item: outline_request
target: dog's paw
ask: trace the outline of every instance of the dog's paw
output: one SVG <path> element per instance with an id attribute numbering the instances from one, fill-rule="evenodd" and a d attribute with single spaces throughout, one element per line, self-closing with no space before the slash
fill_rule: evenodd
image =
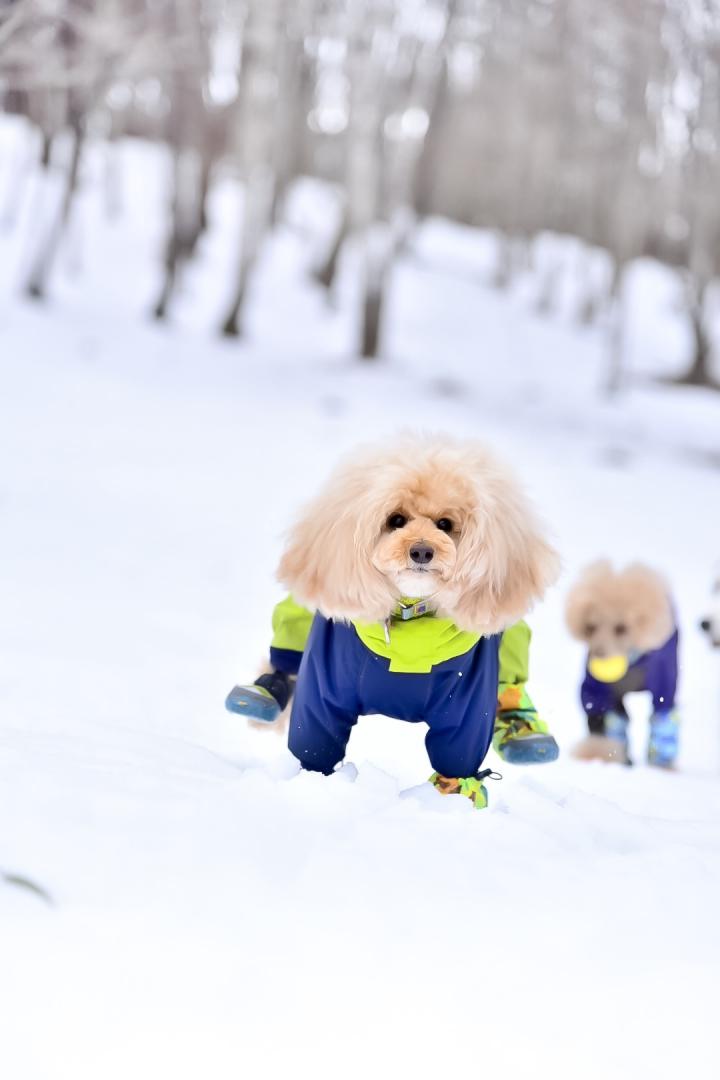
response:
<path id="1" fill-rule="evenodd" d="M 262 731 L 266 733 L 271 732 L 278 736 L 286 737 L 289 727 L 289 720 L 291 708 L 291 703 L 287 706 L 274 721 L 268 723 L 259 721 L 249 718 L 247 722 L 249 727 L 255 730 Z"/>
<path id="2" fill-rule="evenodd" d="M 573 748 L 572 755 L 575 759 L 587 761 L 597 760 L 624 764 L 628 764 L 627 748 L 623 742 L 603 735 L 590 734 Z"/>

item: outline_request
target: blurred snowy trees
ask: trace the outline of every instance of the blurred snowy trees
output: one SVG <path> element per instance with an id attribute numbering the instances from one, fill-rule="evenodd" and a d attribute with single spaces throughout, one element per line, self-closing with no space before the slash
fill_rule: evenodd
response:
<path id="1" fill-rule="evenodd" d="M 575 271 L 584 280 L 579 318 L 590 320 L 603 308 L 616 312 L 616 350 L 610 382 L 621 377 L 621 317 L 624 270 L 636 257 L 651 255 L 681 272 L 696 348 L 686 379 L 699 384 L 711 383 L 708 309 L 720 270 L 720 0 L 353 0 L 0 0 L 0 99 L 5 110 L 24 115 L 42 134 L 41 166 L 49 166 L 57 136 L 64 137 L 65 190 L 33 261 L 26 287 L 31 296 L 43 297 L 81 173 L 84 142 L 128 134 L 166 142 L 173 160 L 162 290 L 154 307 L 159 319 L 169 311 L 181 266 L 192 257 L 206 223 L 206 200 L 219 166 L 237 177 L 245 205 L 232 302 L 221 327 L 226 334 L 240 334 L 246 286 L 265 235 L 282 216 L 285 196 L 295 177 L 310 176 L 328 181 L 338 198 L 333 236 L 317 273 L 318 281 L 329 288 L 346 238 L 362 247 L 363 286 L 358 351 L 372 357 L 380 347 L 384 300 L 394 257 L 407 244 L 415 221 L 432 214 L 495 231 L 499 241 L 494 283 L 501 287 L 532 260 L 536 237 L 549 231 L 579 237 L 586 253 Z M 536 304 L 540 310 L 553 306 L 557 267 L 542 268 Z M 598 251 L 606 253 L 604 275 L 596 273 Z"/>

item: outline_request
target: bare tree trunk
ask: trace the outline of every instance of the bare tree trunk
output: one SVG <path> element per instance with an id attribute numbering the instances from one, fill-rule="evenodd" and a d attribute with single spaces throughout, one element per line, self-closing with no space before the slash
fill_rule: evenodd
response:
<path id="1" fill-rule="evenodd" d="M 40 164 L 43 169 L 49 168 L 51 157 L 54 138 L 53 134 L 43 130 L 42 135 L 40 159 Z"/>
<path id="2" fill-rule="evenodd" d="M 577 298 L 574 313 L 574 321 L 581 326 L 588 326 L 594 323 L 608 300 L 608 296 L 612 281 L 612 270 L 608 268 L 604 260 L 600 262 L 596 252 L 582 246 L 578 275 L 583 282 Z"/>
<path id="3" fill-rule="evenodd" d="M 45 298 L 47 285 L 58 249 L 69 219 L 77 189 L 79 169 L 84 141 L 84 134 L 80 124 L 76 122 L 71 129 L 73 143 L 70 162 L 67 174 L 64 194 L 56 217 L 47 235 L 45 244 L 39 248 L 25 287 L 26 296 L 40 300 Z"/>
<path id="4" fill-rule="evenodd" d="M 535 311 L 541 315 L 549 315 L 556 306 L 558 293 L 563 269 L 562 257 L 553 255 L 551 261 L 542 270 L 540 276 L 540 285 L 535 302 Z"/>
<path id="5" fill-rule="evenodd" d="M 715 379 L 711 369 L 713 354 L 712 343 L 706 327 L 705 307 L 706 303 L 707 283 L 700 284 L 690 281 L 687 288 L 688 302 L 688 316 L 691 325 L 693 341 L 693 356 L 690 369 L 673 381 L 678 384 L 694 386 L 720 390 L 720 383 Z"/>
<path id="6" fill-rule="evenodd" d="M 188 146 L 175 148 L 174 157 L 174 189 L 171 226 L 165 256 L 165 279 L 160 296 L 154 308 L 154 317 L 162 321 L 166 316 L 168 307 L 176 288 L 184 265 L 193 257 L 199 240 L 207 226 L 207 198 L 209 190 L 212 162 L 207 156 L 201 158 L 200 151 Z"/>
<path id="7" fill-rule="evenodd" d="M 382 310 L 384 297 L 382 279 L 376 288 L 369 288 L 365 293 L 362 329 L 361 354 L 364 359 L 377 359 L 379 348 Z"/>
<path id="8" fill-rule="evenodd" d="M 285 44 L 285 10 L 280 0 L 265 0 L 264 4 L 250 5 L 243 31 L 240 64 L 240 89 L 235 116 L 236 140 L 240 152 L 245 180 L 245 193 L 239 257 L 234 297 L 222 326 L 224 336 L 239 337 L 243 331 L 243 312 L 248 281 L 265 235 L 278 208 L 277 184 L 278 178 L 277 170 L 281 158 L 289 176 L 290 165 L 277 144 L 276 128 L 281 110 L 279 104 L 280 79 L 274 76 L 273 84 L 264 76 L 268 70 L 280 70 L 281 77 L 287 76 L 287 67 L 280 64 Z"/>
<path id="9" fill-rule="evenodd" d="M 366 360 L 378 358 L 382 336 L 382 320 L 385 306 L 386 294 L 394 252 L 390 226 L 385 223 L 379 222 L 365 229 L 363 238 L 365 267 L 364 271 L 361 312 L 360 355 Z"/>
<path id="10" fill-rule="evenodd" d="M 711 342 L 705 330 L 702 304 L 691 307 L 690 314 L 693 333 L 694 347 L 694 355 L 692 365 L 681 381 L 691 385 L 708 387 L 714 384 L 710 369 L 710 362 L 712 355 Z"/>
<path id="11" fill-rule="evenodd" d="M 200 237 L 207 230 L 208 222 L 208 200 L 210 189 L 210 184 L 212 173 L 213 161 L 210 153 L 206 153 L 201 156 L 200 171 L 200 177 L 197 194 L 198 200 L 197 213 L 198 233 L 195 239 L 196 244 Z"/>
<path id="12" fill-rule="evenodd" d="M 490 283 L 492 287 L 503 290 L 508 288 L 516 274 L 527 267 L 531 249 L 524 239 L 504 234 L 498 235 L 496 264 Z"/>
<path id="13" fill-rule="evenodd" d="M 437 174 L 442 165 L 442 133 L 450 103 L 446 58 L 441 56 L 438 62 L 439 69 L 432 87 L 431 99 L 428 104 L 428 127 L 418 159 L 413 180 L 412 203 L 419 217 L 427 217 L 433 210 L 433 190 Z M 454 0 L 447 21 L 448 26 L 451 24 L 457 4 Z"/>
<path id="14" fill-rule="evenodd" d="M 296 28 L 294 32 L 289 30 L 282 38 L 277 48 L 279 90 L 274 121 L 275 135 L 272 151 L 273 168 L 275 175 L 269 224 L 272 229 L 279 220 L 290 183 L 297 170 L 297 163 L 300 157 L 302 132 L 305 120 L 303 110 L 303 62 L 304 44 L 301 32 Z"/>
<path id="15" fill-rule="evenodd" d="M 597 319 L 600 307 L 601 300 L 597 293 L 591 290 L 588 290 L 578 306 L 576 317 L 578 323 L 582 326 L 591 326 Z"/>
<path id="16" fill-rule="evenodd" d="M 334 284 L 341 251 L 349 232 L 349 214 L 346 206 L 339 219 L 328 251 L 324 260 L 320 266 L 316 268 L 313 274 L 314 279 L 329 292 Z"/>
<path id="17" fill-rule="evenodd" d="M 612 307 L 608 343 L 608 371 L 605 392 L 608 397 L 614 397 L 619 394 L 624 380 L 625 352 L 625 330 L 626 308 L 624 283 L 625 279 L 625 266 L 618 262 L 615 267 L 611 287 Z"/>
<path id="18" fill-rule="evenodd" d="M 394 250 L 389 226 L 379 224 L 368 229 L 365 241 L 365 274 L 360 351 L 364 359 L 377 359 L 382 331 L 382 322 L 386 299 L 387 286 Z"/>
<path id="19" fill-rule="evenodd" d="M 269 225 L 272 210 L 274 189 L 273 176 L 269 168 L 265 166 L 256 166 L 249 177 L 246 184 L 240 257 L 238 266 L 235 293 L 231 306 L 222 326 L 223 336 L 238 337 L 243 334 L 243 314 L 248 281 L 259 252 L 263 236 Z"/>
<path id="20" fill-rule="evenodd" d="M 187 253 L 188 246 L 193 244 L 190 233 L 196 226 L 191 222 L 192 214 L 192 188 L 193 178 L 189 175 L 190 159 L 193 152 L 179 146 L 174 149 L 173 160 L 173 190 L 172 219 L 165 254 L 165 276 L 160 296 L 153 310 L 154 317 L 159 320 L 164 319 L 177 282 L 181 261 Z"/>
<path id="21" fill-rule="evenodd" d="M 604 283 L 594 282 L 589 275 L 578 301 L 575 313 L 575 320 L 581 326 L 589 326 L 596 322 L 601 311 L 607 301 L 607 297 Z"/>

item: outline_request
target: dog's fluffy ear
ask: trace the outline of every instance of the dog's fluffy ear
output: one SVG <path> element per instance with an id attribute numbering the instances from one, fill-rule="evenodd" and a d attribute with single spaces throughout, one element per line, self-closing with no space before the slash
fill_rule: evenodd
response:
<path id="1" fill-rule="evenodd" d="M 566 624 L 572 636 L 579 640 L 584 640 L 585 635 L 584 630 L 587 623 L 593 603 L 597 602 L 598 596 L 602 594 L 603 588 L 614 576 L 612 565 L 609 560 L 600 559 L 587 566 L 582 572 L 567 594 L 565 609 Z"/>
<path id="2" fill-rule="evenodd" d="M 657 571 L 643 564 L 635 563 L 626 567 L 619 575 L 619 584 L 622 591 L 622 598 L 630 617 L 635 639 L 634 644 L 644 651 L 658 648 L 673 634 L 674 618 L 667 582 Z"/>
<path id="3" fill-rule="evenodd" d="M 496 633 L 522 618 L 559 575 L 560 557 L 547 540 L 531 504 L 512 473 L 499 465 L 486 451 L 476 450 L 470 463 L 470 474 L 474 482 L 476 504 L 466 519 L 458 548 L 458 560 L 456 576 L 457 597 L 451 606 L 453 619 L 460 628 L 485 633 Z"/>
<path id="4" fill-rule="evenodd" d="M 323 492 L 308 504 L 290 534 L 278 568 L 278 579 L 287 587 L 298 602 L 331 618 L 372 622 L 385 619 L 394 606 L 393 594 L 385 577 L 371 564 L 371 552 L 377 536 L 378 507 L 374 505 L 372 488 L 365 469 L 359 464 L 341 466 L 330 479 Z"/>

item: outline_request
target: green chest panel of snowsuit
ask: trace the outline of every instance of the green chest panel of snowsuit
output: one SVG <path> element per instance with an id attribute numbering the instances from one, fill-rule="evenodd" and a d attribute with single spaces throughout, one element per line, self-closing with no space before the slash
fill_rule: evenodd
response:
<path id="1" fill-rule="evenodd" d="M 429 673 L 435 665 L 465 654 L 476 645 L 480 638 L 479 634 L 462 631 L 449 619 L 439 618 L 433 615 L 425 615 L 405 620 L 393 618 L 387 624 L 352 622 L 360 639 L 372 652 L 389 660 L 389 671 L 401 673 Z"/>

